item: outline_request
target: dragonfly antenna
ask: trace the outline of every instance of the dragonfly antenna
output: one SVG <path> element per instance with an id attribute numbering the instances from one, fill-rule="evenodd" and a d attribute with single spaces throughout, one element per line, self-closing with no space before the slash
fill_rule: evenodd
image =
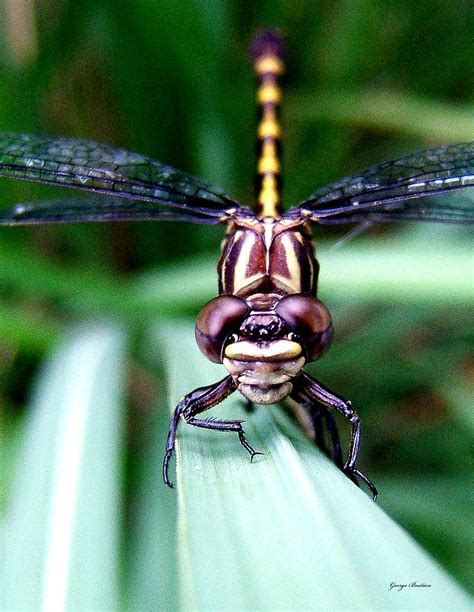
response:
<path id="1" fill-rule="evenodd" d="M 278 114 L 279 106 L 281 99 L 281 90 L 278 84 L 278 78 L 284 73 L 284 38 L 277 30 L 262 30 L 256 37 L 251 46 L 251 57 L 258 81 L 257 97 L 259 108 L 258 143 L 258 158 L 255 188 L 257 203 L 256 213 L 259 218 L 271 217 L 280 218 L 281 214 L 281 179 L 280 146 L 281 130 Z"/>

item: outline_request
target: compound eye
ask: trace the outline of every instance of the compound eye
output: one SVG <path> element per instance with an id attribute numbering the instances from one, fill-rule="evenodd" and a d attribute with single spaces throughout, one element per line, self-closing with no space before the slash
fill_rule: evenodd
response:
<path id="1" fill-rule="evenodd" d="M 333 332 L 331 317 L 325 305 L 315 297 L 297 294 L 284 297 L 277 304 L 274 310 L 300 339 L 306 351 L 308 361 L 314 361 L 320 357 L 329 346 L 332 340 Z"/>
<path id="2" fill-rule="evenodd" d="M 225 295 L 213 299 L 205 305 L 199 314 L 196 321 L 195 334 L 196 341 L 200 349 L 206 357 L 212 361 L 218 363 L 222 363 L 222 351 L 225 343 L 230 334 L 240 327 L 242 322 L 250 312 L 250 308 L 246 301 L 235 296 Z"/>

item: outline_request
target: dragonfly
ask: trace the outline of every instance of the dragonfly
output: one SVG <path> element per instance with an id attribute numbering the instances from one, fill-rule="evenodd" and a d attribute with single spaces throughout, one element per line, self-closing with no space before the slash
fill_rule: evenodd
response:
<path id="1" fill-rule="evenodd" d="M 281 129 L 279 116 L 281 97 L 280 79 L 284 71 L 284 40 L 277 30 L 264 30 L 257 35 L 250 49 L 256 78 L 259 116 L 257 142 L 258 157 L 254 207 L 245 206 L 218 187 L 141 154 L 84 139 L 0 133 L 0 176 L 75 188 L 83 191 L 83 196 L 15 205 L 0 213 L 0 224 L 13 226 L 33 224 L 120 221 L 179 221 L 228 227 L 217 266 L 219 295 L 206 304 L 197 317 L 195 329 L 196 344 L 208 359 L 222 365 L 227 373 L 220 381 L 191 391 L 180 400 L 172 415 L 163 463 L 163 480 L 172 488 L 168 469 L 174 452 L 179 422 L 215 431 L 234 432 L 252 460 L 258 454 L 246 437 L 241 420 L 223 420 L 202 415 L 238 390 L 250 404 L 295 403 L 309 415 L 313 440 L 356 485 L 363 481 L 376 499 L 378 489 L 358 466 L 361 432 L 360 418 L 350 402 L 332 391 L 304 370 L 305 365 L 319 359 L 331 345 L 333 328 L 330 312 L 317 297 L 318 262 L 315 258 L 311 232 L 313 225 L 386 222 L 409 220 L 464 223 L 474 223 L 474 203 L 468 188 L 474 187 L 474 142 L 443 145 L 385 162 L 316 190 L 305 200 L 284 212 L 281 203 L 280 175 Z M 339 414 L 351 424 L 347 456 L 344 461 L 335 415 Z"/>

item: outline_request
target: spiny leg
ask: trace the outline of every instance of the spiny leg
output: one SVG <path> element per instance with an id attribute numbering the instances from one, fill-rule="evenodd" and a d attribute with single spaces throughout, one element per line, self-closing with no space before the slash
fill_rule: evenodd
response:
<path id="1" fill-rule="evenodd" d="M 199 388 L 188 394 L 180 401 L 172 415 L 163 463 L 163 480 L 168 486 L 173 487 L 168 475 L 169 463 L 174 451 L 178 424 L 181 416 L 189 424 L 199 427 L 224 431 L 237 431 L 240 442 L 253 458 L 258 453 L 248 444 L 240 421 L 227 421 L 208 419 L 201 420 L 194 418 L 197 414 L 211 408 L 221 402 L 236 389 L 230 375 L 217 383 L 205 387 Z"/>
<path id="2" fill-rule="evenodd" d="M 218 382 L 204 387 L 197 388 L 183 397 L 178 404 L 173 413 L 170 423 L 166 446 L 166 450 L 163 462 L 163 480 L 169 487 L 173 487 L 168 475 L 169 463 L 174 452 L 178 425 L 181 416 L 183 416 L 184 412 L 194 407 L 197 412 L 211 408 L 221 402 L 236 389 L 230 376 L 228 376 Z"/>
<path id="3" fill-rule="evenodd" d="M 370 480 L 364 473 L 357 469 L 356 464 L 360 446 L 360 419 L 349 401 L 346 400 L 330 391 L 303 371 L 294 381 L 294 388 L 291 397 L 296 400 L 304 403 L 313 402 L 320 404 L 330 409 L 334 409 L 341 413 L 344 417 L 350 421 L 352 427 L 348 458 L 342 470 L 353 480 L 359 478 L 367 484 L 375 500 L 378 494 L 377 489 Z M 331 421 L 331 427 L 336 424 Z M 329 423 L 327 421 L 329 430 L 331 431 Z M 333 431 L 337 431 L 336 427 Z"/>
<path id="4" fill-rule="evenodd" d="M 186 414 L 182 414 L 188 424 L 195 425 L 193 426 L 204 428 L 221 431 L 236 431 L 238 434 L 239 440 L 242 446 L 248 451 L 251 456 L 251 462 L 256 455 L 262 455 L 263 453 L 254 450 L 246 440 L 245 433 L 242 427 L 242 421 L 234 420 L 229 421 L 216 419 L 197 419 L 193 417 L 186 416 Z"/>

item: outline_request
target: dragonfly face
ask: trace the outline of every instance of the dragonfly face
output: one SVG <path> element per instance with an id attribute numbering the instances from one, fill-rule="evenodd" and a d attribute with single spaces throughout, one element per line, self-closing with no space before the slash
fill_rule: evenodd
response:
<path id="1" fill-rule="evenodd" d="M 306 362 L 315 360 L 330 343 L 332 336 L 332 326 L 329 314 L 321 302 L 312 297 L 294 293 L 281 299 L 277 295 L 272 298 L 273 306 L 271 310 L 259 310 L 258 298 L 254 300 L 251 313 L 243 322 L 238 331 L 231 336 L 228 343 L 224 348 L 223 365 L 231 375 L 239 391 L 250 401 L 261 404 L 271 404 L 281 401 L 290 395 L 293 390 L 292 380 L 299 374 Z M 309 322 L 316 323 L 310 332 Z M 320 317 L 322 309 L 327 316 Z"/>
<path id="2" fill-rule="evenodd" d="M 0 133 L 0 176 L 71 187 L 81 190 L 83 197 L 20 204 L 0 213 L 0 225 L 138 220 L 161 220 L 228 225 L 218 266 L 219 296 L 204 306 L 196 322 L 196 341 L 208 359 L 222 364 L 229 374 L 217 383 L 191 391 L 178 404 L 171 421 L 163 467 L 164 482 L 169 485 L 168 468 L 173 453 L 179 419 L 197 427 L 236 432 L 242 445 L 253 457 L 256 453 L 246 439 L 240 420 L 200 419 L 200 415 L 220 402 L 237 389 L 251 402 L 267 404 L 288 399 L 306 409 L 314 423 L 314 442 L 326 453 L 328 438 L 334 463 L 355 482 L 362 478 L 376 497 L 375 485 L 356 466 L 360 442 L 360 420 L 351 403 L 329 390 L 303 370 L 305 364 L 319 358 L 331 343 L 333 332 L 330 316 L 325 306 L 316 298 L 318 265 L 313 253 L 310 225 L 409 220 L 467 223 L 474 223 L 474 200 L 468 191 L 474 184 L 474 142 L 441 146 L 383 163 L 319 189 L 302 202 L 284 213 L 280 207 L 279 174 L 280 127 L 277 115 L 281 95 L 277 80 L 283 71 L 281 36 L 273 31 L 264 31 L 256 38 L 251 51 L 257 79 L 260 122 L 258 128 L 259 155 L 255 210 L 246 207 L 217 187 L 140 154 L 78 138 L 54 138 Z M 348 457 L 344 463 L 333 415 L 336 411 L 349 421 L 352 427 Z M 322 429 L 321 422 L 327 425 L 327 436 Z"/>
<path id="3" fill-rule="evenodd" d="M 281 295 L 258 293 L 246 299 L 225 295 L 214 299 L 205 306 L 199 315 L 196 324 L 196 340 L 201 350 L 211 361 L 222 363 L 232 377 L 237 388 L 248 400 L 261 404 L 270 404 L 278 402 L 289 396 L 293 390 L 292 379 L 298 375 L 306 362 L 315 361 L 329 347 L 333 334 L 331 318 L 327 309 L 320 301 L 311 296 L 300 294 Z"/>

